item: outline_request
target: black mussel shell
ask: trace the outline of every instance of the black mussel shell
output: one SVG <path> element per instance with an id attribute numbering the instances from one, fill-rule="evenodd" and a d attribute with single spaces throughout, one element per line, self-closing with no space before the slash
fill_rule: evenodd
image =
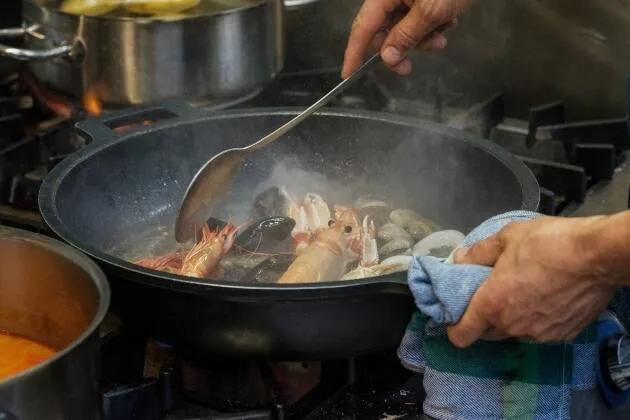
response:
<path id="1" fill-rule="evenodd" d="M 279 254 L 271 257 L 259 264 L 242 277 L 243 282 L 257 283 L 276 283 L 289 267 L 296 257 L 294 255 L 286 254 Z"/>
<path id="2" fill-rule="evenodd" d="M 292 218 L 278 216 L 266 218 L 255 222 L 251 224 L 240 233 L 238 235 L 235 241 L 235 245 L 241 250 L 252 252 L 267 253 L 282 252 L 278 249 L 282 244 L 288 243 L 287 239 L 290 237 L 292 231 L 295 226 L 295 222 Z"/>
<path id="3" fill-rule="evenodd" d="M 283 216 L 286 214 L 287 204 L 287 199 L 279 187 L 270 187 L 255 197 L 251 210 L 252 218 L 256 220 L 276 216 Z"/>

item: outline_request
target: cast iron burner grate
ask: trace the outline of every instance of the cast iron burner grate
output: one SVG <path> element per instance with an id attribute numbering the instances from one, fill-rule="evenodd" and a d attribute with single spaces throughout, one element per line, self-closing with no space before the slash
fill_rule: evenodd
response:
<path id="1" fill-rule="evenodd" d="M 573 122 L 566 122 L 564 103 L 559 101 L 530 108 L 528 121 L 510 120 L 506 115 L 504 96 L 500 93 L 452 119 L 451 124 L 477 133 L 499 144 L 518 156 L 534 173 L 541 187 L 541 199 L 539 211 L 551 215 L 558 215 L 571 205 L 578 205 L 584 201 L 589 188 L 601 181 L 612 179 L 616 169 L 625 159 L 625 154 L 630 148 L 630 137 L 627 118 L 608 119 Z"/>
<path id="2" fill-rule="evenodd" d="M 0 213 L 5 221 L 18 223 L 24 219 L 29 225 L 37 222 L 37 195 L 43 178 L 56 164 L 83 145 L 72 134 L 74 119 L 56 115 L 34 99 L 27 89 L 23 79 L 16 74 L 4 80 L 0 85 Z"/>

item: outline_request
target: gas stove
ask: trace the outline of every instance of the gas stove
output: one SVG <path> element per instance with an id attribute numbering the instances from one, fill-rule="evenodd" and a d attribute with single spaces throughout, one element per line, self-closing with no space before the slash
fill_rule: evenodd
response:
<path id="1" fill-rule="evenodd" d="M 168 344 L 156 342 L 135 331 L 127 331 L 112 313 L 101 330 L 103 406 L 106 420 L 131 419 L 144 420 L 338 418 L 422 418 L 423 379 L 402 368 L 394 352 L 326 362 L 272 362 L 261 360 L 234 361 L 214 360 L 200 364 L 189 360 Z M 555 102 L 530 108 L 528 119 L 514 119 L 507 113 L 503 94 L 499 92 L 476 103 L 453 105 L 437 88 L 432 96 L 417 101 L 401 100 L 388 91 L 372 73 L 333 102 L 331 106 L 399 113 L 437 121 L 456 128 L 473 132 L 507 148 L 525 162 L 541 184 L 541 213 L 568 216 L 612 213 L 630 206 L 630 166 L 626 161 L 626 153 L 630 148 L 627 118 L 572 122 L 566 120 L 563 102 Z M 84 146 L 72 133 L 74 123 L 86 116 L 80 107 L 55 100 L 35 87 L 26 74 L 11 74 L 0 85 L 0 224 L 51 234 L 43 225 L 37 210 L 37 192 L 46 173 L 65 157 Z M 231 102 L 223 107 L 308 106 L 338 82 L 339 69 L 323 69 L 315 71 L 281 74 L 273 84 L 255 96 Z M 211 103 L 196 106 L 217 108 L 223 104 Z"/>

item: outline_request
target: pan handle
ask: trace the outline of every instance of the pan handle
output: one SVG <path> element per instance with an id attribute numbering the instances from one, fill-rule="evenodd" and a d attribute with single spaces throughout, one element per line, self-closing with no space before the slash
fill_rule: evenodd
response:
<path id="1" fill-rule="evenodd" d="M 103 116 L 87 118 L 75 124 L 75 128 L 80 135 L 90 142 L 111 142 L 124 136 L 141 131 L 153 130 L 166 123 L 171 124 L 175 121 L 180 121 L 207 115 L 212 111 L 205 110 L 190 105 L 180 99 L 174 99 L 151 105 L 145 105 L 114 111 L 108 111 Z"/>
<path id="2" fill-rule="evenodd" d="M 64 56 L 71 57 L 75 50 L 74 46 L 66 43 L 58 46 L 39 50 L 14 47 L 0 43 L 0 55 L 23 61 L 29 61 L 46 60 Z M 36 25 L 25 27 L 0 29 L 0 39 L 9 39 L 20 38 L 28 34 L 35 34 L 39 26 Z"/>

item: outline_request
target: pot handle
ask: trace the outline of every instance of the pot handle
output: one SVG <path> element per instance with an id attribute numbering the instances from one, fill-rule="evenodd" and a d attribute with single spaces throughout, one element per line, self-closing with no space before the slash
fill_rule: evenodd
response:
<path id="1" fill-rule="evenodd" d="M 46 49 L 37 50 L 14 47 L 0 43 L 0 55 L 23 61 L 45 60 L 63 56 L 69 56 L 74 49 L 72 45 L 62 45 Z M 7 39 L 20 38 L 27 34 L 35 31 L 38 27 L 38 25 L 33 25 L 28 27 L 0 29 L 0 39 Z"/>
<path id="2" fill-rule="evenodd" d="M 212 110 L 204 110 L 190 105 L 180 99 L 172 99 L 156 104 L 139 106 L 118 111 L 108 111 L 104 116 L 87 118 L 75 124 L 75 128 L 80 135 L 91 142 L 109 142 L 138 131 L 158 128 L 163 122 L 171 124 L 175 121 L 181 121 L 210 114 Z"/>

